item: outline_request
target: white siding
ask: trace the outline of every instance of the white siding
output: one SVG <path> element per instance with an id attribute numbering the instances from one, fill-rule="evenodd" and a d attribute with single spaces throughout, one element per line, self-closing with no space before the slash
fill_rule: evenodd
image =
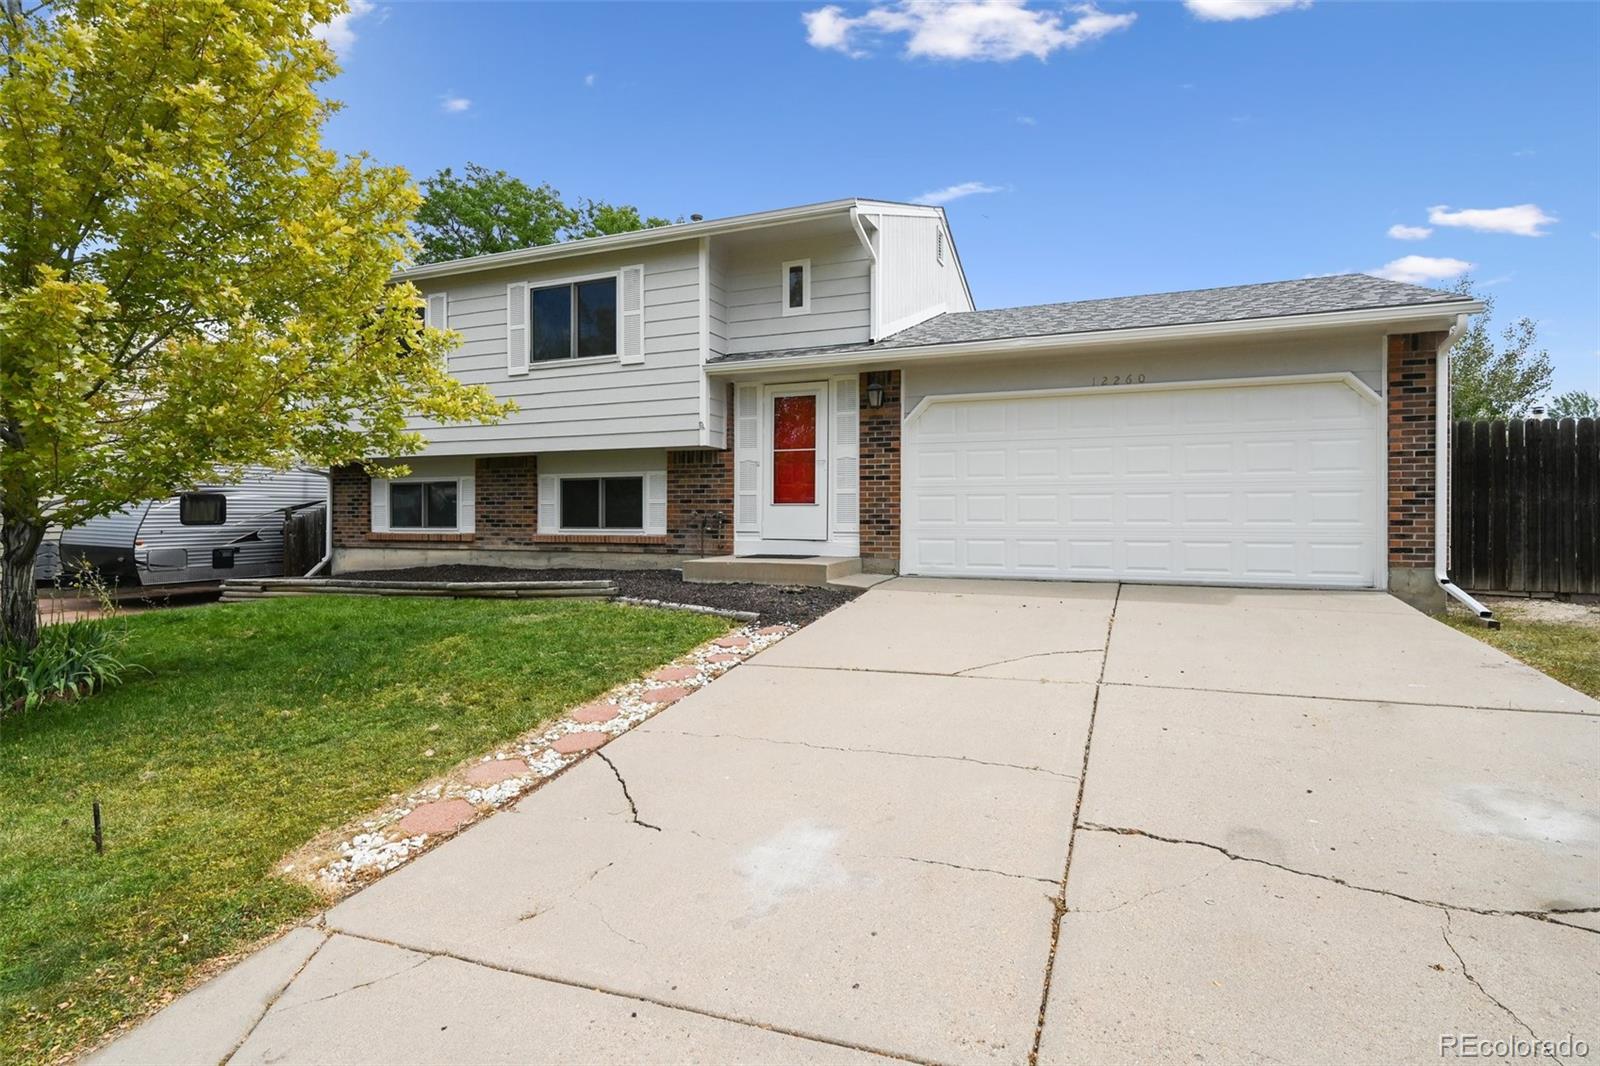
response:
<path id="1" fill-rule="evenodd" d="M 814 347 L 868 341 L 870 328 L 870 257 L 853 233 L 836 232 L 815 238 L 777 240 L 754 247 L 741 247 L 728 253 L 725 264 L 727 352 L 736 353 Z M 782 315 L 782 265 L 785 261 L 810 259 L 812 267 L 812 300 L 810 313 Z"/>
<path id="2" fill-rule="evenodd" d="M 644 249 L 562 260 L 546 264 L 423 282 L 423 292 L 448 292 L 448 327 L 461 335 L 463 344 L 449 355 L 448 370 L 465 383 L 487 385 L 497 397 L 513 399 L 520 409 L 497 425 L 435 424 L 417 418 L 411 425 L 425 434 L 428 455 L 544 452 L 599 449 L 696 446 L 701 440 L 701 377 L 698 243 L 687 241 Z M 638 365 L 622 365 L 618 360 L 533 364 L 525 374 L 509 374 L 507 368 L 507 286 L 518 281 L 536 285 L 621 269 L 634 264 L 644 264 L 644 361 Z"/>
<path id="3" fill-rule="evenodd" d="M 879 330 L 886 337 L 945 311 L 958 312 L 972 309 L 955 255 L 946 232 L 941 243 L 942 220 L 929 216 L 885 215 L 874 218 L 879 228 L 875 241 L 879 256 Z"/>
<path id="4" fill-rule="evenodd" d="M 1108 352 L 1044 354 L 1023 359 L 997 355 L 974 357 L 956 362 L 907 366 L 904 372 L 904 405 L 908 413 L 924 396 L 1095 385 L 1108 378 L 1107 388 L 1114 388 L 1117 377 L 1150 383 L 1350 371 L 1375 391 L 1383 393 L 1383 335 L 1379 332 L 1354 331 L 1330 336 L 1241 341 L 1213 341 Z"/>
<path id="5" fill-rule="evenodd" d="M 707 279 L 708 301 L 708 358 L 728 351 L 728 313 L 726 265 L 714 242 L 708 260 Z M 712 382 L 709 387 L 707 419 L 708 442 L 711 447 L 725 447 L 728 416 L 726 386 L 721 382 Z"/>

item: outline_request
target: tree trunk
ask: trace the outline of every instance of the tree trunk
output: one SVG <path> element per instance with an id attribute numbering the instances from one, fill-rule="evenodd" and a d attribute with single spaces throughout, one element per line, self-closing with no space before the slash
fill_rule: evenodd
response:
<path id="1" fill-rule="evenodd" d="M 35 579 L 35 562 L 36 552 L 44 532 L 44 524 L 20 520 L 7 516 L 0 525 L 0 601 L 0 639 L 30 648 L 37 644 L 39 628 L 37 591 Z"/>

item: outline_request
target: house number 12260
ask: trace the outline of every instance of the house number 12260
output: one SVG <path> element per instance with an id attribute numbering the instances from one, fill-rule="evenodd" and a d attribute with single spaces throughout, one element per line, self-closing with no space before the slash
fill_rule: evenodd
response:
<path id="1" fill-rule="evenodd" d="M 1101 386 L 1144 383 L 1146 379 L 1145 374 L 1141 372 L 1103 376 L 1094 379 L 1092 383 Z"/>

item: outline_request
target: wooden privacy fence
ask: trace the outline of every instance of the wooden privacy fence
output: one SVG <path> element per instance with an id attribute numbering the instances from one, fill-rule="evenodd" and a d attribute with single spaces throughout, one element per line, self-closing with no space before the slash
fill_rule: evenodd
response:
<path id="1" fill-rule="evenodd" d="M 303 575 L 323 558 L 326 548 L 326 506 L 320 504 L 305 507 L 289 512 L 285 519 L 283 534 L 284 558 L 283 574 L 294 578 Z"/>
<path id="2" fill-rule="evenodd" d="M 1457 585 L 1468 590 L 1561 593 L 1600 593 L 1600 419 L 1455 421 L 1451 456 L 1449 573 Z"/>

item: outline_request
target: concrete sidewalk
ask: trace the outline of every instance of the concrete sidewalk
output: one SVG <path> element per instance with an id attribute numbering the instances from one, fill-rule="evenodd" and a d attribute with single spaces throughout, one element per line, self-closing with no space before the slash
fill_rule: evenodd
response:
<path id="1" fill-rule="evenodd" d="M 103 1062 L 759 1061 L 1095 1062 L 1114 1061 L 1439 1061 L 1441 1037 L 1584 1039 L 1598 1049 L 1600 705 L 1383 595 L 899 579 L 874 589 L 632 731 L 508 811 L 484 821 L 187 996 L 98 1056 Z"/>

